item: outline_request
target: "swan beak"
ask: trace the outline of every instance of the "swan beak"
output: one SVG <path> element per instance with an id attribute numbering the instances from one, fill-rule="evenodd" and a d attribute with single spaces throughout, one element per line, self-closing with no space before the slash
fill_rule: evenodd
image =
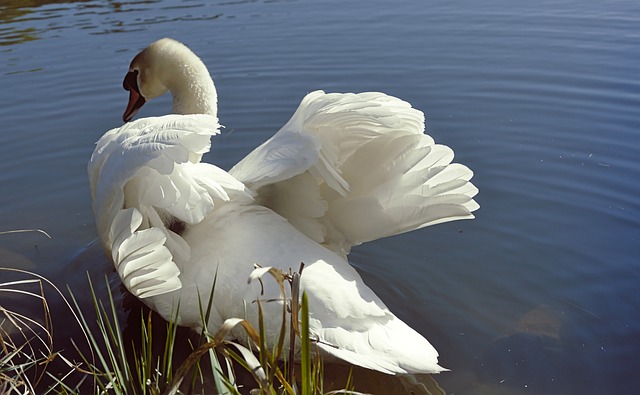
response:
<path id="1" fill-rule="evenodd" d="M 125 77 L 123 83 L 123 88 L 129 92 L 129 100 L 126 108 L 122 118 L 124 122 L 129 122 L 132 118 L 137 112 L 145 103 L 145 99 L 140 92 L 138 86 L 137 79 L 138 71 L 136 70 L 134 71 L 129 71 Z"/>

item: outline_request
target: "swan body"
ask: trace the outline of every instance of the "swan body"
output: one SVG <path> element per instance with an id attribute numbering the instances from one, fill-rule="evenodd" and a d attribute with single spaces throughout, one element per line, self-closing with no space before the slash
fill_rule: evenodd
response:
<path id="1" fill-rule="evenodd" d="M 175 114 L 135 120 L 106 133 L 98 142 L 88 167 L 98 235 L 127 289 L 166 319 L 177 319 L 179 324 L 197 328 L 201 326 L 199 299 L 206 301 L 216 277 L 214 303 L 207 327 L 214 332 L 227 318 L 240 317 L 257 324 L 257 299 L 277 301 L 263 303 L 268 339 L 274 339 L 280 328 L 282 302 L 275 281 L 247 282 L 255 263 L 287 271 L 305 262 L 300 287 L 308 294 L 312 337 L 325 354 L 359 366 L 391 374 L 435 373 L 444 370 L 437 363 L 438 353 L 424 337 L 396 317 L 346 261 L 351 246 L 442 222 L 473 217 L 472 212 L 479 207 L 473 199 L 478 190 L 469 182 L 473 172 L 461 164 L 452 164 L 453 152 L 425 135 L 423 114 L 402 100 L 381 93 L 329 94 L 319 91 L 308 93 L 288 123 L 227 172 L 200 159 L 210 149 L 210 137 L 218 133 L 217 94 L 207 68 L 186 46 L 169 38 L 151 44 L 133 59 L 123 85 L 131 94 L 123 119 L 128 122 L 143 103 L 170 90 Z"/>

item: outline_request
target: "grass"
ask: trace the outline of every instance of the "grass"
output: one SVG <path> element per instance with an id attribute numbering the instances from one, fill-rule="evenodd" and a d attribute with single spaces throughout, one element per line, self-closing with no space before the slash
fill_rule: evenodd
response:
<path id="1" fill-rule="evenodd" d="M 210 333 L 206 325 L 213 302 L 213 288 L 208 301 L 199 301 L 203 331 L 195 342 L 190 342 L 190 353 L 180 361 L 176 356 L 179 328 L 174 323 L 154 320 L 150 311 L 141 314 L 139 343 L 124 338 L 114 297 L 107 283 L 107 300 L 102 302 L 89 278 L 93 311 L 85 313 L 69 289 L 71 303 L 54 284 L 40 275 L 17 269 L 0 269 L 24 277 L 17 280 L 0 283 L 0 293 L 28 299 L 41 305 L 41 316 L 0 307 L 0 394 L 38 393 L 43 394 L 58 393 L 71 394 L 92 392 L 96 394 L 165 394 L 214 393 L 235 395 L 243 393 L 277 395 L 357 394 L 347 382 L 343 391 L 323 392 L 323 365 L 309 331 L 308 303 L 305 293 L 298 302 L 300 272 L 287 273 L 271 268 L 256 268 L 250 279 L 262 282 L 262 277 L 268 275 L 278 282 L 284 300 L 281 318 L 281 329 L 273 347 L 268 347 L 265 333 L 262 301 L 258 300 L 259 327 L 255 328 L 246 320 L 239 318 L 228 319 L 215 333 Z M 48 302 L 49 288 L 63 299 L 84 336 L 73 343 L 75 350 L 56 350 L 53 343 L 54 324 Z M 235 327 L 241 327 L 247 335 L 245 344 L 229 339 L 229 334 Z M 299 369 L 294 357 L 293 345 L 300 341 Z M 292 298 L 286 299 L 286 285 L 290 287 Z M 52 361 L 57 361 L 55 375 L 51 368 Z M 287 343 L 291 349 L 288 354 L 284 351 Z"/>
<path id="2" fill-rule="evenodd" d="M 0 272 L 27 277 L 15 280 L 0 282 L 0 292 L 4 300 L 13 298 L 21 301 L 16 306 L 23 305 L 34 302 L 41 307 L 42 311 L 40 315 L 36 316 L 18 309 L 10 309 L 0 304 L 0 394 L 45 393 L 56 392 L 54 387 L 49 388 L 46 392 L 36 391 L 42 382 L 51 377 L 48 367 L 56 359 L 61 360 L 69 369 L 63 378 L 73 371 L 74 366 L 54 349 L 53 322 L 46 295 L 45 288 L 51 287 L 62 296 L 58 288 L 43 276 L 23 270 L 10 268 L 0 268 Z"/>

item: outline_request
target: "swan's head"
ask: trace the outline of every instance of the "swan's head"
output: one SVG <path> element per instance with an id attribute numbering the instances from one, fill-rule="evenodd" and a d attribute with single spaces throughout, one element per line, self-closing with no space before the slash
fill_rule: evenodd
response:
<path id="1" fill-rule="evenodd" d="M 148 46 L 135 56 L 130 65 L 129 70 L 124 79 L 123 84 L 123 88 L 129 92 L 129 100 L 123 116 L 123 121 L 128 122 L 147 101 L 165 93 L 168 89 L 163 83 L 157 66 L 162 60 L 162 56 L 166 49 L 167 45 L 172 45 L 171 41 L 176 42 L 170 39 L 161 39 Z"/>
<path id="2" fill-rule="evenodd" d="M 146 102 L 165 93 L 169 90 L 173 96 L 173 113 L 188 114 L 202 113 L 216 115 L 217 109 L 217 96 L 213 82 L 204 64 L 188 47 L 178 41 L 168 38 L 163 38 L 151 44 L 135 56 L 132 61 L 123 82 L 123 88 L 129 92 L 129 100 L 123 116 L 123 121 L 128 122 Z"/>

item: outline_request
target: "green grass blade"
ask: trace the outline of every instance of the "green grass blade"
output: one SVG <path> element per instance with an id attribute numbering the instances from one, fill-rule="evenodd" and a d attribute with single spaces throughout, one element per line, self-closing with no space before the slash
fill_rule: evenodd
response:
<path id="1" fill-rule="evenodd" d="M 308 299 L 305 291 L 302 295 L 301 312 L 301 387 L 302 395 L 312 395 L 312 374 L 311 359 L 312 361 L 309 323 L 309 318 Z"/>
<path id="2" fill-rule="evenodd" d="M 121 388 L 117 385 L 117 380 L 109 369 L 106 368 L 108 364 L 105 357 L 102 352 L 99 344 L 93 333 L 72 292 L 69 290 L 71 299 L 76 310 L 79 318 L 87 336 L 92 350 L 92 355 L 96 355 L 103 368 L 101 371 L 93 362 L 89 361 L 77 346 L 73 343 L 80 356 L 88 367 L 93 375 L 95 385 L 100 388 L 102 393 L 107 393 L 107 389 L 100 377 L 104 376 L 113 387 L 113 390 L 117 395 L 124 393 L 118 390 Z"/>

